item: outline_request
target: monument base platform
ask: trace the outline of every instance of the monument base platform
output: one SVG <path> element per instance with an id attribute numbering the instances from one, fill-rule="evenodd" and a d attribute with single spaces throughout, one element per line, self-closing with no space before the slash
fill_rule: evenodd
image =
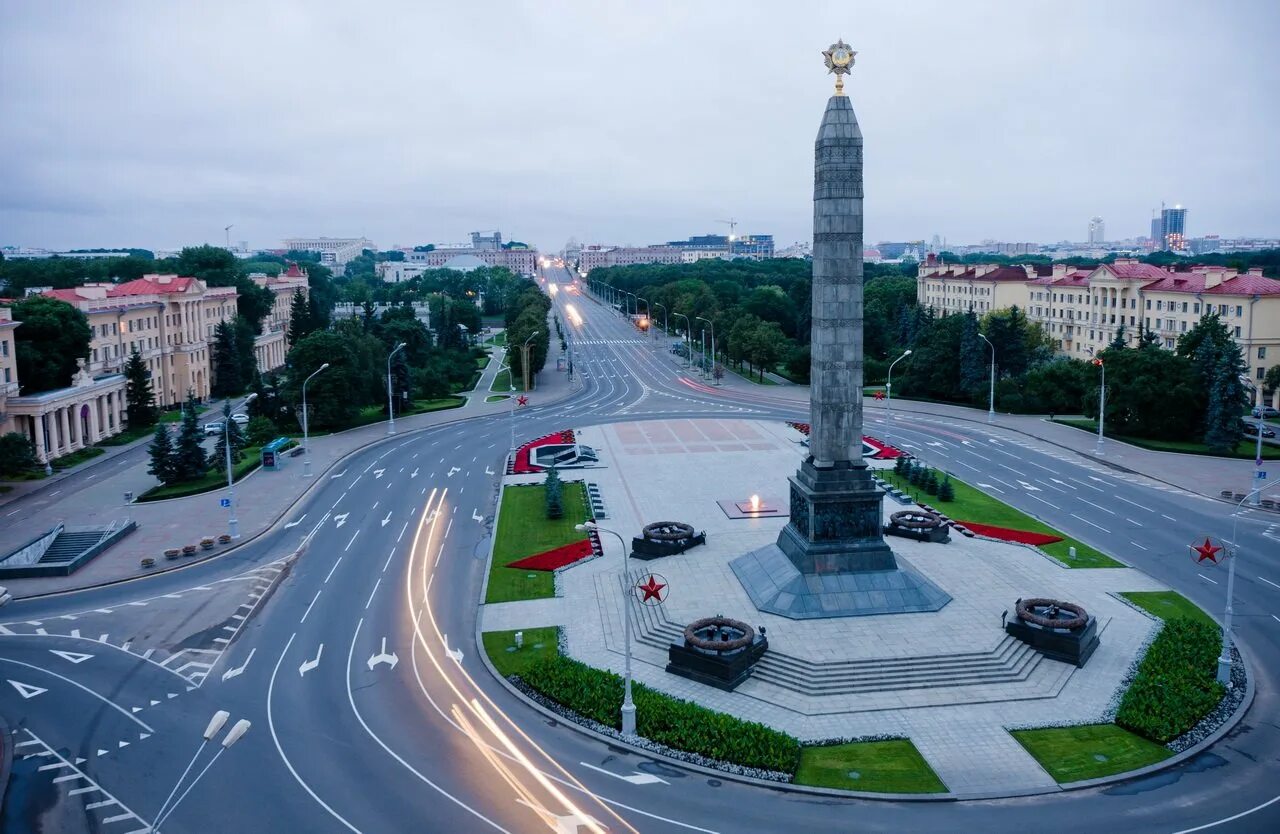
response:
<path id="1" fill-rule="evenodd" d="M 757 610 L 793 619 L 811 619 L 939 611 L 951 601 L 951 597 L 923 575 L 904 562 L 889 570 L 803 574 L 777 544 L 771 544 L 732 560 L 729 564 Z"/>

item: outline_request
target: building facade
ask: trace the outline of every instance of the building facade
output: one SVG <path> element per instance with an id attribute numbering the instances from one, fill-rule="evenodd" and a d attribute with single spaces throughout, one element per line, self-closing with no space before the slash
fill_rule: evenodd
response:
<path id="1" fill-rule="evenodd" d="M 1088 243 L 1093 244 L 1102 244 L 1105 240 L 1105 228 L 1104 219 L 1099 216 L 1095 216 L 1090 219 L 1088 230 Z"/>
<path id="2" fill-rule="evenodd" d="M 282 242 L 287 250 L 314 252 L 320 255 L 322 264 L 329 266 L 342 266 L 362 254 L 365 249 L 377 251 L 374 243 L 365 237 L 354 238 L 299 237 L 286 239 Z"/>
<path id="3" fill-rule="evenodd" d="M 538 251 L 530 248 L 477 248 L 473 246 L 446 246 L 423 252 L 418 251 L 406 252 L 405 264 L 428 269 L 451 268 L 449 262 L 457 258 L 474 257 L 487 266 L 496 267 L 504 267 L 519 275 L 532 276 L 537 273 Z M 403 272 L 395 272 L 396 276 L 408 274 Z M 396 277 L 391 280 L 407 280 L 402 277 Z M 488 246 L 484 240 L 480 242 Z"/>

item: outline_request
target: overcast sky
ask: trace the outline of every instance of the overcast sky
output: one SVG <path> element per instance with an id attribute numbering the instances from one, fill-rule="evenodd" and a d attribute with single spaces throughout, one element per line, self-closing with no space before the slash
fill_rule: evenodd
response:
<path id="1" fill-rule="evenodd" d="M 231 239 L 269 248 L 292 235 L 369 236 L 380 246 L 462 241 L 470 231 L 494 229 L 553 251 L 567 241 L 641 244 L 727 230 L 718 220 L 736 217 L 739 233 L 774 233 L 780 246 L 811 237 L 812 141 L 832 85 L 818 53 L 841 35 L 859 52 L 847 87 L 865 134 L 867 240 L 947 238 L 949 242 L 1082 240 L 1090 215 L 1102 215 L 1110 239 L 1144 234 L 1160 200 L 1188 206 L 1188 235 L 1280 235 L 1280 68 L 1280 3 L 1275 0 L 1002 0 L 845 2 L 506 2 L 434 0 L 411 2 L 81 2 L 0 0 L 0 245 L 170 247 Z"/>

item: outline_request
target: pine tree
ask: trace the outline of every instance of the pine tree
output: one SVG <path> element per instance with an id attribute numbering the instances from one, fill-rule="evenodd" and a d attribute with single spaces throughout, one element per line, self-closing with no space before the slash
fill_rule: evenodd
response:
<path id="1" fill-rule="evenodd" d="M 922 487 L 925 492 L 930 495 L 936 495 L 939 488 L 939 483 L 935 471 L 931 469 L 923 477 Z"/>
<path id="2" fill-rule="evenodd" d="M 241 377 L 241 365 L 234 327 L 225 321 L 220 321 L 215 327 L 211 352 L 212 356 L 213 383 L 211 389 L 212 396 L 220 398 L 230 397 L 242 392 L 244 388 L 244 381 Z"/>
<path id="3" fill-rule="evenodd" d="M 897 476 L 903 476 L 906 472 L 910 459 L 903 455 L 901 455 L 895 458 L 894 467 L 894 471 Z"/>
<path id="4" fill-rule="evenodd" d="M 949 478 L 949 475 L 945 475 L 942 481 L 938 486 L 937 496 L 940 501 L 949 502 L 955 500 L 955 494 L 954 487 Z"/>
<path id="5" fill-rule="evenodd" d="M 163 423 L 158 423 L 156 427 L 154 438 L 148 449 L 150 460 L 148 472 L 163 484 L 170 484 L 176 481 L 173 465 L 173 449 L 170 435 L 167 426 Z"/>
<path id="6" fill-rule="evenodd" d="M 148 427 L 156 423 L 157 415 L 154 393 L 150 378 L 150 372 L 140 354 L 135 348 L 125 365 L 126 387 L 126 415 L 127 423 L 130 428 Z"/>
<path id="7" fill-rule="evenodd" d="M 1109 343 L 1108 348 L 1113 350 L 1124 349 L 1128 346 L 1128 342 L 1125 331 L 1125 325 L 1121 322 L 1117 329 L 1113 340 Z"/>
<path id="8" fill-rule="evenodd" d="M 562 483 L 556 469 L 553 465 L 547 472 L 544 484 L 546 504 L 546 514 L 548 519 L 558 519 L 563 516 Z"/>
<path id="9" fill-rule="evenodd" d="M 315 329 L 312 319 L 312 311 L 305 295 L 300 288 L 294 291 L 291 303 L 289 327 L 287 337 L 290 345 L 295 345 L 307 336 Z"/>
<path id="10" fill-rule="evenodd" d="M 207 470 L 204 450 L 202 444 L 202 433 L 198 422 L 197 407 L 193 392 L 189 392 L 183 411 L 178 437 L 172 455 L 172 468 L 174 480 L 179 482 L 194 480 L 203 476 Z"/>
<path id="11" fill-rule="evenodd" d="M 960 344 L 960 387 L 963 392 L 976 400 L 987 390 L 990 350 L 979 335 L 978 319 L 972 310 L 965 314 Z"/>
<path id="12" fill-rule="evenodd" d="M 1218 357 L 1214 369 L 1208 380 L 1209 394 L 1205 422 L 1204 441 L 1209 450 L 1218 453 L 1226 453 L 1235 449 L 1240 440 L 1240 412 L 1244 397 L 1243 387 L 1239 380 L 1238 360 L 1234 362 L 1230 351 L 1217 351 Z M 1205 352 L 1216 352 L 1207 344 L 1201 347 Z"/>
<path id="13" fill-rule="evenodd" d="M 1139 320 L 1139 331 L 1137 348 L 1159 347 L 1160 343 L 1158 335 L 1153 331 L 1145 327 L 1144 321 Z"/>
<path id="14" fill-rule="evenodd" d="M 247 443 L 246 439 L 238 424 L 231 417 L 230 401 L 224 403 L 222 411 L 222 418 L 226 427 L 225 431 L 217 435 L 215 445 L 208 457 L 207 464 L 210 469 L 225 469 L 226 462 L 227 438 L 231 441 L 231 455 L 233 465 L 240 462 L 244 457 L 243 450 Z"/>

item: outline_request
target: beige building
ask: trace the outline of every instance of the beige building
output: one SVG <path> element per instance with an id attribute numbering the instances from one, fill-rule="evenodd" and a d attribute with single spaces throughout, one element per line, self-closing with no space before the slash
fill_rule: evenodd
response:
<path id="1" fill-rule="evenodd" d="M 1178 272 L 1123 258 L 1088 271 L 1057 264 L 1037 275 L 1032 267 L 998 267 L 990 265 L 945 266 L 932 262 L 932 256 L 920 270 L 917 289 L 919 303 L 942 315 L 972 310 L 981 315 L 993 310 L 1016 306 L 1044 327 L 1060 353 L 1082 359 L 1107 346 L 1122 328 L 1127 343 L 1136 344 L 1141 329 L 1154 333 L 1165 348 L 1174 349 L 1178 338 L 1208 313 L 1217 313 L 1240 346 L 1252 380 L 1261 381 L 1270 367 L 1280 363 L 1280 281 L 1264 277 L 1257 267 L 1244 274 L 1219 266 L 1193 266 Z"/>
<path id="2" fill-rule="evenodd" d="M 284 366 L 288 348 L 287 339 L 294 294 L 299 289 L 305 297 L 309 294 L 307 272 L 291 261 L 286 269 L 277 277 L 262 275 L 249 276 L 257 285 L 271 290 L 275 296 L 271 312 L 262 322 L 262 332 L 255 338 L 255 354 L 260 372 L 275 369 Z"/>

